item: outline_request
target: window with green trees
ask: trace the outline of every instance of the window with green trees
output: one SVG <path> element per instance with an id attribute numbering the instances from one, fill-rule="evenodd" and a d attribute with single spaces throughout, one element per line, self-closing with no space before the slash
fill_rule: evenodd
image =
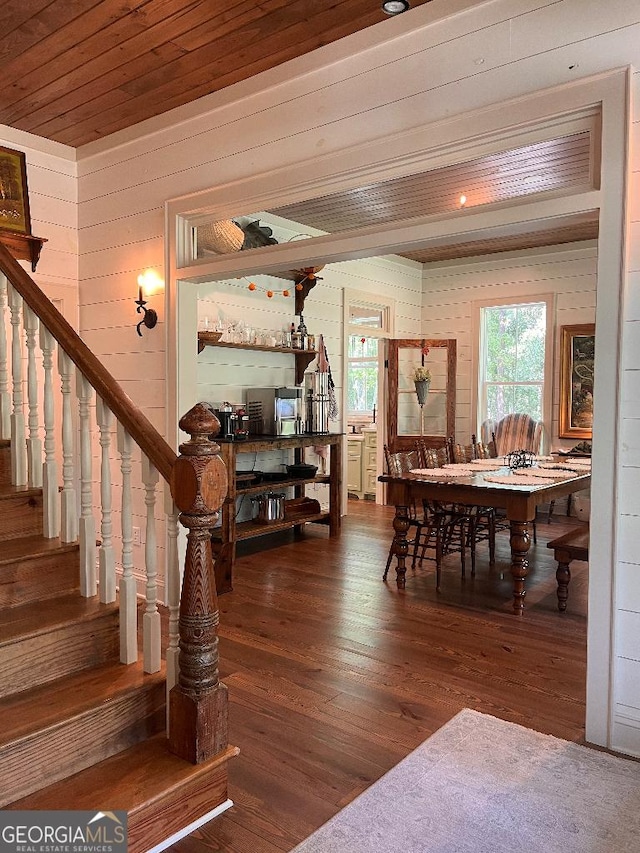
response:
<path id="1" fill-rule="evenodd" d="M 479 378 L 479 422 L 489 419 L 497 421 L 511 412 L 527 413 L 536 420 L 543 419 L 546 344 L 547 302 L 520 304 L 508 304 L 481 308 Z"/>
<path id="2" fill-rule="evenodd" d="M 350 334 L 348 340 L 348 373 L 347 408 L 350 413 L 371 413 L 376 405 L 378 384 L 378 348 L 379 340 L 375 337 L 366 337 L 361 334 Z"/>

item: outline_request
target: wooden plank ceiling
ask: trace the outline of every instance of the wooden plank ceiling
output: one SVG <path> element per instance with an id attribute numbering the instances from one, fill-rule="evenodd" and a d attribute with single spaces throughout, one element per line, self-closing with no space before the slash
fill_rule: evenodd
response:
<path id="1" fill-rule="evenodd" d="M 80 146 L 216 91 L 389 18 L 381 10 L 381 0 L 171 0 L 2 0 L 0 7 L 0 62 L 2 66 L 2 85 L 0 89 L 0 122 L 72 146 Z M 412 8 L 431 0 L 411 0 Z"/>
<path id="2" fill-rule="evenodd" d="M 588 189 L 593 183 L 591 132 L 585 131 L 408 176 L 277 208 L 272 212 L 299 225 L 333 233 L 422 216 L 447 214 L 458 210 L 525 197 L 539 193 Z M 426 246 L 403 252 L 403 256 L 423 263 L 593 239 L 598 237 L 598 216 L 596 212 L 559 224 L 550 224 L 548 228 L 526 229 L 517 234 L 507 233 L 436 246 Z M 461 195 L 466 199 L 462 206 Z"/>

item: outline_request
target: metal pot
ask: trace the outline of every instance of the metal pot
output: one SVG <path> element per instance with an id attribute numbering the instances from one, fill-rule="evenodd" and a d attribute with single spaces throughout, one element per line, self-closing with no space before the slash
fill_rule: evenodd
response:
<path id="1" fill-rule="evenodd" d="M 251 499 L 254 508 L 253 520 L 259 523 L 273 523 L 284 520 L 285 514 L 285 497 L 284 493 L 276 493 L 270 492 Z"/>

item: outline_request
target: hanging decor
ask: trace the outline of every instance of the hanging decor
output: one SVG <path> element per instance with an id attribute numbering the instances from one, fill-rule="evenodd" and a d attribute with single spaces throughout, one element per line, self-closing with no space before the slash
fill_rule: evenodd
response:
<path id="1" fill-rule="evenodd" d="M 420 409 L 420 436 L 424 435 L 424 407 L 426 403 L 432 376 L 430 370 L 425 367 L 425 358 L 429 352 L 429 348 L 423 339 L 421 349 L 421 365 L 415 368 L 413 378 L 417 398 Z"/>
<path id="2" fill-rule="evenodd" d="M 248 283 L 247 289 L 251 292 L 257 292 L 264 293 L 268 298 L 272 298 L 276 295 L 280 295 L 286 298 L 292 294 L 288 288 L 280 290 L 275 290 L 272 288 L 263 287 L 248 279 L 244 278 Z"/>

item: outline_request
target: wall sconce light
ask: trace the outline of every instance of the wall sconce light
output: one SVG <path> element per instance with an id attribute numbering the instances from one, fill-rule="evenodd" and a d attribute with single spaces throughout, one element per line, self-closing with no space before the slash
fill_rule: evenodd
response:
<path id="1" fill-rule="evenodd" d="M 393 16 L 394 15 L 400 14 L 406 11 L 410 8 L 410 3 L 406 0 L 383 0 L 382 5 L 382 9 L 385 14 Z"/>
<path id="2" fill-rule="evenodd" d="M 145 294 L 154 292 L 162 285 L 162 281 L 156 272 L 152 270 L 146 270 L 144 273 L 138 276 L 138 299 L 135 301 L 137 306 L 136 312 L 143 314 L 142 318 L 136 327 L 137 335 L 142 336 L 141 328 L 143 324 L 146 328 L 151 329 L 155 327 L 157 323 L 157 312 L 152 308 L 146 308 Z"/>

